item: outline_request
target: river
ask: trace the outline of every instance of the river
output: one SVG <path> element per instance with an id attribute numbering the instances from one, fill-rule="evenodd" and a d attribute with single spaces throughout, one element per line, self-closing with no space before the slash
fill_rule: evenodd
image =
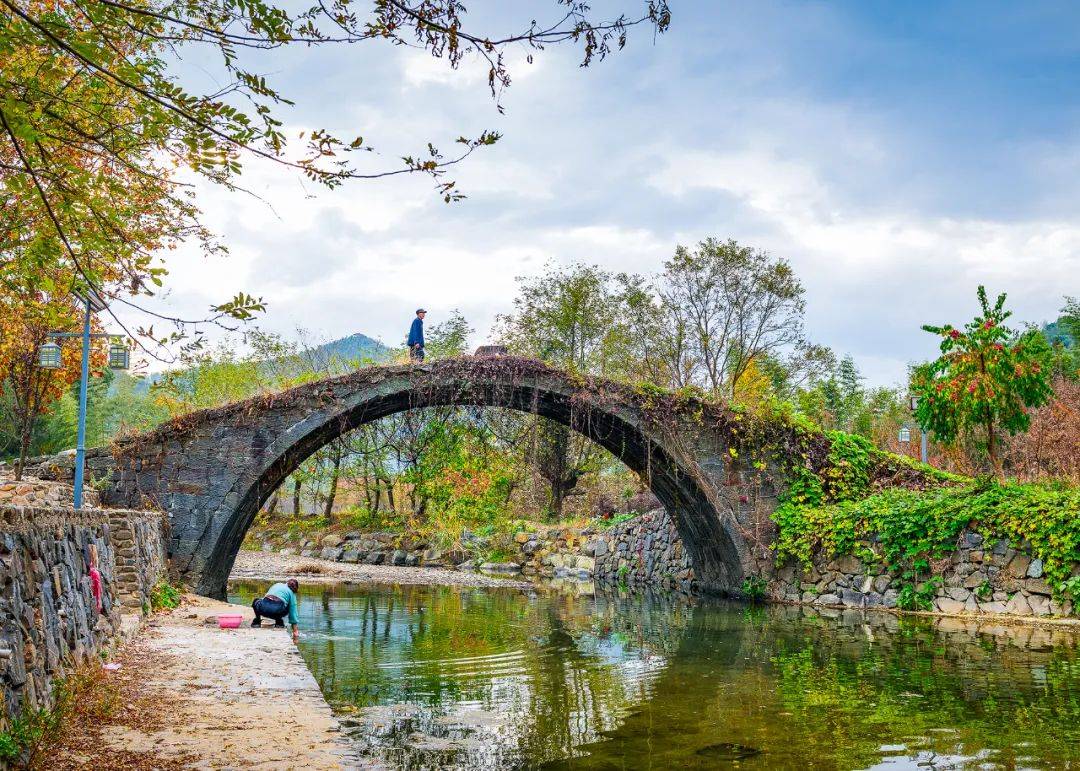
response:
<path id="1" fill-rule="evenodd" d="M 1080 640 L 1067 632 L 896 616 L 772 606 L 761 607 L 672 596 L 573 595 L 524 590 L 429 586 L 369 586 L 325 585 L 300 588 L 301 653 L 355 742 L 394 769 L 511 769 L 825 768 L 1078 768 L 1080 754 Z M 229 600 L 248 603 L 266 584 L 233 583 Z"/>

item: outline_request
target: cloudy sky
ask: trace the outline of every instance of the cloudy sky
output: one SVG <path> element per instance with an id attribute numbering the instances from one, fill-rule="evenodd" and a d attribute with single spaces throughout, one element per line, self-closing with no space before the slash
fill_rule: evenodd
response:
<path id="1" fill-rule="evenodd" d="M 372 168 L 393 166 L 396 156 L 492 128 L 506 135 L 496 146 L 479 151 L 452 175 L 469 199 L 445 205 L 423 177 L 356 183 L 328 192 L 280 168 L 251 163 L 242 181 L 265 200 L 205 187 L 201 198 L 207 221 L 232 251 L 224 260 L 207 260 L 185 249 L 169 256 L 171 294 L 155 301 L 156 309 L 195 314 L 241 289 L 266 298 L 270 309 L 259 325 L 291 336 L 298 326 L 325 340 L 360 331 L 393 344 L 402 341 L 415 306 L 424 305 L 435 323 L 456 307 L 465 313 L 483 343 L 497 314 L 510 308 L 517 276 L 539 273 L 547 263 L 593 262 L 614 270 L 653 273 L 678 245 L 727 236 L 788 258 L 807 287 L 807 328 L 813 340 L 853 355 L 871 383 L 901 380 L 908 362 L 934 354 L 934 338 L 918 330 L 923 322 L 960 321 L 974 313 L 976 285 L 1008 293 L 1018 320 L 1052 320 L 1065 294 L 1080 295 L 1080 9 L 1070 2 L 735 2 L 672 0 L 672 29 L 657 40 L 645 29 L 635 30 L 625 51 L 583 71 L 576 50 L 552 48 L 526 63 L 524 50 L 510 52 L 512 87 L 501 97 L 506 114 L 500 116 L 486 88 L 486 69 L 474 62 L 455 72 L 420 51 L 377 43 L 276 53 L 253 63 L 298 104 L 283 114 L 290 132 L 324 126 L 375 145 Z M 554 2 L 468 2 L 475 30 L 503 32 L 555 8 Z M 214 76 L 197 56 L 183 64 L 193 78 Z M 595 5 L 638 11 L 639 0 L 612 0 Z"/>

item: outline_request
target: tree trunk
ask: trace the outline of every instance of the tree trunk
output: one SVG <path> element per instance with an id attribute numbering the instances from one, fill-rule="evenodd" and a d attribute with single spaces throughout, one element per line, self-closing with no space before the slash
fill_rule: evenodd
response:
<path id="1" fill-rule="evenodd" d="M 340 448 L 335 446 L 335 450 L 332 456 L 332 470 L 329 489 L 326 499 L 324 509 L 324 516 L 329 526 L 334 523 L 333 509 L 340 477 L 340 468 L 343 454 Z"/>
<path id="2" fill-rule="evenodd" d="M 394 498 L 393 480 L 385 479 L 384 478 L 383 483 L 385 485 L 388 505 L 388 508 L 391 512 L 396 513 L 396 506 Z"/>
<path id="3" fill-rule="evenodd" d="M 299 478 L 294 477 L 293 484 L 292 503 L 293 501 L 293 514 L 294 518 L 299 518 L 301 515 L 301 492 L 302 484 Z"/>
<path id="4" fill-rule="evenodd" d="M 266 509 L 267 517 L 273 517 L 277 512 L 280 500 L 280 488 L 274 492 L 268 502 Z"/>

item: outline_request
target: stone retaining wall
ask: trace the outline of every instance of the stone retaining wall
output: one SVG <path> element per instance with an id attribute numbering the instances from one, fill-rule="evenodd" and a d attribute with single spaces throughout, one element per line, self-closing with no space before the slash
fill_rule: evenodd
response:
<path id="1" fill-rule="evenodd" d="M 1075 615 L 1074 602 L 1055 599 L 1044 575 L 1042 561 L 1031 557 L 1026 551 L 1012 548 L 1006 540 L 986 541 L 978 532 L 966 531 L 959 536 L 957 549 L 932 567 L 939 584 L 929 597 L 934 611 L 942 613 L 979 615 L 996 614 L 1043 617 Z M 866 608 L 896 608 L 900 591 L 905 582 L 898 576 L 889 574 L 879 563 L 864 563 L 851 554 L 837 558 L 821 558 L 808 570 L 792 564 L 771 572 L 767 596 L 777 600 L 822 606 Z"/>
<path id="2" fill-rule="evenodd" d="M 146 571 L 158 570 L 161 565 L 156 556 L 164 554 L 166 533 L 161 515 L 142 512 L 0 506 L 0 681 L 3 703 L 0 712 L 0 731 L 25 710 L 51 706 L 54 682 L 79 665 L 95 661 L 98 653 L 114 639 L 119 630 L 121 610 L 120 595 L 130 583 L 119 576 L 132 561 Z M 103 591 L 101 612 L 97 610 L 89 575 L 91 547 L 96 547 Z M 130 532 L 131 545 L 113 533 L 125 525 Z M 123 612 L 135 610 L 123 605 Z"/>
<path id="3" fill-rule="evenodd" d="M 595 581 L 604 584 L 623 584 L 633 587 L 659 587 L 690 593 L 694 587 L 694 573 L 689 556 L 684 550 L 675 525 L 664 509 L 657 509 L 617 525 L 602 534 L 606 548 L 596 555 Z"/>
<path id="4" fill-rule="evenodd" d="M 439 550 L 420 537 L 384 532 L 331 534 L 321 537 L 307 537 L 290 542 L 277 538 L 263 541 L 262 550 L 349 563 L 444 567 L 493 573 L 571 579 L 674 589 L 689 592 L 694 585 L 694 574 L 673 522 L 662 508 L 605 529 L 561 527 L 542 527 L 517 533 L 512 537 L 485 537 L 466 532 L 461 539 L 461 549 Z M 498 562 L 483 561 L 494 549 L 509 554 L 509 560 Z"/>

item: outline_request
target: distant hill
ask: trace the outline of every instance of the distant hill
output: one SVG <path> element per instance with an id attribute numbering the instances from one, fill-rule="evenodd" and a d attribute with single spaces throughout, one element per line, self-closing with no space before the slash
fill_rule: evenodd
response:
<path id="1" fill-rule="evenodd" d="M 391 348 L 379 341 L 361 333 L 357 333 L 328 342 L 310 349 L 309 355 L 317 367 L 334 372 L 350 371 L 357 364 L 381 363 L 389 359 L 393 352 Z M 117 372 L 109 391 L 115 393 L 123 380 L 128 379 L 134 380 L 133 391 L 137 394 L 146 394 L 152 385 L 162 379 L 162 373 L 158 372 L 149 373 L 144 377 L 137 379 L 125 372 Z"/>
<path id="2" fill-rule="evenodd" d="M 321 366 L 335 360 L 342 363 L 347 362 L 382 362 L 389 358 L 391 350 L 388 346 L 377 340 L 361 333 L 356 333 L 349 336 L 337 339 L 319 346 L 311 350 L 311 355 Z"/>

